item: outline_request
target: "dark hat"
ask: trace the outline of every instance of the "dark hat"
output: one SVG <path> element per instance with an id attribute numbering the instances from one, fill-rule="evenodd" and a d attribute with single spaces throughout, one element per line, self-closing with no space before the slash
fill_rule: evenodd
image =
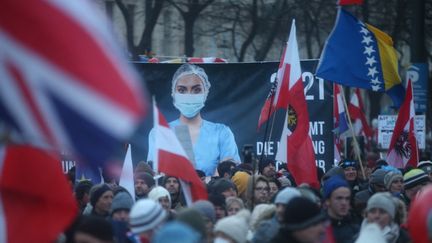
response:
<path id="1" fill-rule="evenodd" d="M 191 208 L 187 208 L 182 210 L 177 214 L 176 219 L 177 220 L 184 223 L 192 228 L 201 234 L 202 238 L 206 236 L 206 224 L 204 219 L 201 213 L 196 209 Z"/>
<path id="2" fill-rule="evenodd" d="M 109 242 L 113 242 L 114 238 L 114 231 L 110 222 L 105 219 L 101 217 L 93 216 L 82 216 L 84 217 L 80 218 L 76 229 L 76 232 L 82 232 L 90 235 L 100 240 Z"/>
<path id="3" fill-rule="evenodd" d="M 418 185 L 421 185 L 430 182 L 430 180 L 428 176 L 423 170 L 419 169 L 413 169 L 404 174 L 403 179 L 404 177 L 404 189 L 410 189 Z"/>
<path id="4" fill-rule="evenodd" d="M 289 231 L 295 231 L 304 229 L 326 220 L 326 217 L 324 213 L 322 213 L 318 205 L 310 200 L 306 198 L 302 197 L 294 197 L 287 205 L 284 214 L 284 228 Z"/>
<path id="5" fill-rule="evenodd" d="M 274 159 L 266 158 L 264 159 L 259 162 L 259 173 L 262 173 L 263 169 L 266 167 L 271 164 L 274 166 L 276 165 L 276 161 Z"/>
<path id="6" fill-rule="evenodd" d="M 144 180 L 147 185 L 149 188 L 155 185 L 155 181 L 152 175 L 146 172 L 137 172 L 139 173 L 135 173 L 134 178 L 135 180 L 139 179 Z"/>
<path id="7" fill-rule="evenodd" d="M 216 180 L 210 186 L 209 184 L 210 193 L 217 194 L 221 194 L 225 191 L 231 188 L 235 190 L 236 190 L 236 186 L 235 185 L 232 181 L 225 178 L 220 178 Z"/>
<path id="8" fill-rule="evenodd" d="M 191 205 L 191 208 L 195 209 L 201 213 L 204 217 L 208 218 L 211 222 L 215 223 L 216 221 L 216 215 L 214 207 L 212 203 L 208 201 L 204 200 L 198 200 Z"/>
<path id="9" fill-rule="evenodd" d="M 328 199 L 335 190 L 341 187 L 343 187 L 350 188 L 348 182 L 340 176 L 336 175 L 329 178 L 324 182 L 323 189 L 323 199 Z"/>
<path id="10" fill-rule="evenodd" d="M 144 161 L 140 161 L 135 168 L 134 173 L 138 173 L 145 172 L 150 174 L 150 175 L 154 176 L 154 172 L 153 170 L 148 163 Z"/>
<path id="11" fill-rule="evenodd" d="M 197 170 L 195 170 L 199 178 L 200 177 L 201 179 L 201 177 L 205 177 L 206 176 L 204 171 L 196 169 Z"/>
<path id="12" fill-rule="evenodd" d="M 428 161 L 430 160 L 426 161 L 422 161 L 418 163 L 417 167 L 427 173 L 432 173 L 432 161 Z"/>
<path id="13" fill-rule="evenodd" d="M 351 167 L 358 168 L 358 162 L 354 160 L 345 159 L 343 160 L 342 160 L 338 163 L 338 167 L 340 167 L 344 169 L 349 168 L 347 167 Z"/>
<path id="14" fill-rule="evenodd" d="M 106 184 L 97 184 L 99 185 L 95 185 L 93 189 L 92 187 L 90 198 L 90 204 L 94 207 L 99 199 L 104 193 L 108 191 L 112 191 L 111 187 L 110 187 Z"/>
<path id="15" fill-rule="evenodd" d="M 75 194 L 75 197 L 80 200 L 82 199 L 85 194 L 85 193 L 89 193 L 90 190 L 93 185 L 93 183 L 89 180 L 82 180 L 77 183 L 74 190 Z"/>

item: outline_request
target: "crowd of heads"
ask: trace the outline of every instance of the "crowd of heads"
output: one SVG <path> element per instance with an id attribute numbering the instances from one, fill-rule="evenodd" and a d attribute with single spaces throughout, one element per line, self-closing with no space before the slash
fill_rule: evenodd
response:
<path id="1" fill-rule="evenodd" d="M 432 161 L 421 161 L 417 168 L 397 169 L 380 160 L 362 168 L 358 162 L 353 160 L 343 160 L 320 177 L 320 188 L 314 188 L 305 184 L 297 185 L 294 178 L 284 165 L 276 169 L 276 160 L 264 159 L 255 166 L 242 164 L 238 165 L 231 160 L 222 161 L 217 168 L 218 176 L 207 177 L 200 171 L 196 171 L 208 190 L 208 199 L 187 203 L 182 188 L 182 184 L 178 178 L 168 175 L 155 175 L 150 166 L 144 162 L 140 162 L 136 167 L 134 174 L 134 183 L 135 195 L 132 195 L 124 188 L 107 184 L 92 185 L 90 181 L 84 180 L 75 183 L 74 192 L 80 211 L 75 222 L 65 234 L 66 242 L 91 242 L 94 238 L 102 242 L 234 242 L 238 243 L 253 242 L 430 242 L 432 238 L 432 225 L 430 220 L 432 213 L 432 187 L 431 183 Z M 370 173 L 366 176 L 361 175 L 368 169 Z"/>

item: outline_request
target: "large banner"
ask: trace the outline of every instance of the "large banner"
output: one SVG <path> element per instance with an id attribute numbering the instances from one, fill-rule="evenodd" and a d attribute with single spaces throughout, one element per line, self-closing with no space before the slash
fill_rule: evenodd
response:
<path id="1" fill-rule="evenodd" d="M 222 123 L 230 127 L 234 134 L 241 158 L 244 159 L 242 153 L 244 146 L 253 148 L 254 153 L 258 158 L 264 153 L 267 157 L 275 158 L 285 116 L 285 110 L 277 111 L 274 121 L 270 120 L 268 128 L 270 139 L 264 139 L 265 124 L 257 132 L 257 123 L 261 108 L 271 88 L 270 78 L 277 70 L 279 63 L 275 62 L 259 63 L 211 64 L 200 64 L 208 75 L 211 86 L 208 98 L 201 114 L 204 119 L 214 122 Z M 332 84 L 314 76 L 317 60 L 301 61 L 305 91 L 310 117 L 311 132 L 318 166 L 327 170 L 333 166 L 333 135 L 332 130 L 333 126 L 332 109 Z M 173 74 L 181 64 L 156 64 L 140 63 L 135 65 L 141 74 L 151 95 L 154 96 L 161 111 L 169 122 L 179 117 L 179 113 L 172 104 L 171 89 Z M 153 124 L 151 124 L 152 118 L 148 117 L 134 140 L 138 139 L 139 145 L 133 147 L 133 160 L 135 164 L 147 158 L 148 134 Z"/>

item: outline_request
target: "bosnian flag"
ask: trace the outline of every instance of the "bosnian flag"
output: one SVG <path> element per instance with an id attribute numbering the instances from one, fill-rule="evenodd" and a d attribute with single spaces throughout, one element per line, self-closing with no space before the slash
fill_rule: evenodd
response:
<path id="1" fill-rule="evenodd" d="M 287 161 L 288 169 L 293 176 L 297 184 L 306 183 L 315 187 L 319 187 L 316 170 L 315 155 L 311 137 L 309 131 L 309 117 L 304 92 L 304 87 L 302 79 L 296 34 L 295 20 L 293 20 L 291 30 L 287 44 L 284 61 L 284 76 L 286 76 L 286 86 L 286 90 L 281 90 L 279 94 L 285 95 L 285 97 L 279 97 L 278 100 L 285 100 L 288 108 L 280 142 L 275 160 Z"/>
<path id="2" fill-rule="evenodd" d="M 414 119 L 415 115 L 412 86 L 411 81 L 412 80 L 408 80 L 407 90 L 405 98 L 400 108 L 390 144 L 387 156 L 387 162 L 391 165 L 397 168 L 405 168 L 408 164 L 416 168 L 418 161 L 418 148 L 415 133 Z"/>
<path id="3" fill-rule="evenodd" d="M 57 153 L 47 152 L 34 147 L 21 145 L 11 145 L 0 148 L 0 242 L 55 242 L 61 232 L 63 232 L 72 222 L 75 218 L 77 213 L 77 205 L 71 189 L 70 185 L 62 171 L 60 159 Z"/>
<path id="4" fill-rule="evenodd" d="M 355 92 L 353 93 L 351 97 L 350 102 L 348 105 L 348 109 L 350 116 L 353 121 L 353 128 L 356 136 L 364 136 L 370 139 L 373 135 L 373 131 L 369 125 L 368 125 L 364 112 L 364 108 L 362 100 L 360 94 L 360 90 L 359 88 L 355 88 Z M 367 138 L 366 141 L 368 140 Z"/>
<path id="5" fill-rule="evenodd" d="M 192 164 L 189 160 L 184 150 L 174 132 L 170 128 L 168 124 L 153 101 L 154 128 L 155 130 L 155 159 L 154 170 L 157 172 L 161 172 L 167 175 L 176 177 L 180 180 L 185 197 L 188 205 L 194 201 L 199 200 L 205 200 L 208 198 L 205 186 L 198 176 Z"/>
<path id="6" fill-rule="evenodd" d="M 1 0 L 0 8 L 0 119 L 20 134 L 22 141 L 40 147 L 61 151 L 65 150 L 74 155 L 78 161 L 102 164 L 121 148 L 125 141 L 135 130 L 136 126 L 143 116 L 145 109 L 138 77 L 126 61 L 121 50 L 114 42 L 107 22 L 92 7 L 88 1 L 69 1 L 29 0 L 24 2 L 13 0 Z"/>

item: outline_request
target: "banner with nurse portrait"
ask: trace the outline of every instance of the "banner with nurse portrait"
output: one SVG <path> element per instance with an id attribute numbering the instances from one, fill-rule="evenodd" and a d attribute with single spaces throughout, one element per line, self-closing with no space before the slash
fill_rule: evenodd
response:
<path id="1" fill-rule="evenodd" d="M 261 108 L 270 91 L 271 85 L 270 81 L 271 75 L 277 71 L 278 62 L 265 62 L 263 63 L 240 63 L 196 64 L 205 70 L 211 85 L 205 106 L 201 111 L 201 116 L 206 120 L 227 125 L 234 134 L 241 160 L 244 160 L 242 153 L 244 147 L 251 147 L 257 159 L 263 154 L 268 157 L 275 158 L 285 116 L 285 110 L 276 111 L 274 121 L 270 120 L 268 130 L 270 134 L 264 142 L 265 123 L 257 132 L 257 123 Z M 325 170 L 330 169 L 333 165 L 333 148 L 332 83 L 316 77 L 313 75 L 319 60 L 307 60 L 301 62 L 304 85 L 310 120 L 310 129 L 316 156 L 317 165 Z M 135 65 L 142 77 L 151 96 L 154 96 L 160 110 L 169 122 L 179 118 L 179 112 L 174 106 L 171 94 L 172 78 L 174 73 L 181 64 L 168 64 L 136 63 Z M 147 160 L 148 135 L 153 125 L 149 116 L 142 125 L 134 139 L 134 143 L 139 145 L 132 147 L 132 156 L 134 163 Z"/>

